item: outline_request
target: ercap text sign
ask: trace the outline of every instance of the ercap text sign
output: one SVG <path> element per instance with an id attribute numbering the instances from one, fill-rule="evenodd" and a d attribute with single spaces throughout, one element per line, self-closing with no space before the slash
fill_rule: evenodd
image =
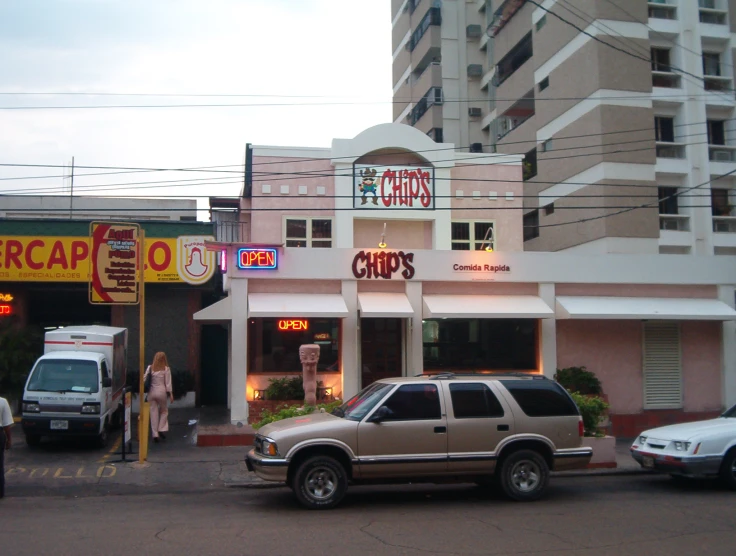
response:
<path id="1" fill-rule="evenodd" d="M 272 270 L 278 268 L 278 253 L 276 249 L 268 248 L 242 248 L 238 250 L 237 264 L 239 268 L 243 270 Z"/>

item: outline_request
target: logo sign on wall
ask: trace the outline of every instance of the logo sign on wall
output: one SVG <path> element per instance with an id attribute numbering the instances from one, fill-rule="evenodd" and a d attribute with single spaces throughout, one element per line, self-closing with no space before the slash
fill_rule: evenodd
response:
<path id="1" fill-rule="evenodd" d="M 201 285 L 208 281 L 214 274 L 216 266 L 216 253 L 213 251 L 208 251 L 205 246 L 205 241 L 214 241 L 214 237 L 210 236 L 179 236 L 177 239 L 177 271 L 181 279 L 185 282 L 192 285 Z"/>
<path id="2" fill-rule="evenodd" d="M 140 228 L 138 224 L 93 222 L 90 226 L 90 265 L 89 298 L 91 304 L 137 304 L 139 300 L 139 276 L 140 248 L 139 242 Z"/>
<path id="3" fill-rule="evenodd" d="M 354 187 L 353 192 L 354 208 L 373 209 L 434 209 L 435 203 L 435 191 L 434 168 L 430 167 L 408 166 L 394 166 L 355 164 L 354 169 Z"/>
<path id="4" fill-rule="evenodd" d="M 352 268 L 353 276 L 358 279 L 392 279 L 396 273 L 406 280 L 412 279 L 415 275 L 414 260 L 414 253 L 405 253 L 404 251 L 392 252 L 381 252 L 361 251 L 353 258 Z"/>

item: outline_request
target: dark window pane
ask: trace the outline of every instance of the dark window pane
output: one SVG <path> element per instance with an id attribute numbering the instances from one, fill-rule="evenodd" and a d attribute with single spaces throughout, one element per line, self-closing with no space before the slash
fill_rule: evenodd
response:
<path id="1" fill-rule="evenodd" d="M 528 213 L 523 216 L 523 239 L 526 241 L 539 237 L 539 210 L 535 210 Z"/>
<path id="2" fill-rule="evenodd" d="M 459 243 L 453 242 L 452 245 L 452 250 L 470 250 L 470 244 L 468 243 Z"/>
<path id="3" fill-rule="evenodd" d="M 451 240 L 470 240 L 470 223 L 466 222 L 451 222 Z"/>
<path id="4" fill-rule="evenodd" d="M 579 415 L 577 407 L 570 397 L 557 383 L 547 380 L 503 380 L 502 384 L 511 394 L 527 416 L 535 417 L 573 416 Z"/>
<path id="5" fill-rule="evenodd" d="M 332 237 L 331 231 L 332 225 L 332 220 L 318 220 L 314 219 L 316 220 L 312 220 L 312 238 L 315 239 L 319 238 L 322 239 L 328 239 Z"/>
<path id="6" fill-rule="evenodd" d="M 315 248 L 328 248 L 332 247 L 332 242 L 328 240 L 321 240 L 319 241 L 313 241 L 312 243 L 312 247 Z"/>
<path id="7" fill-rule="evenodd" d="M 287 240 L 286 243 L 286 247 L 307 247 L 306 240 Z"/>
<path id="8" fill-rule="evenodd" d="M 535 370 L 537 366 L 537 348 L 536 335 L 537 321 L 533 319 L 425 319 L 423 323 L 423 358 L 425 370 L 509 370 L 522 371 Z"/>
<path id="9" fill-rule="evenodd" d="M 725 145 L 725 132 L 724 121 L 716 120 L 708 120 L 708 143 L 712 145 Z"/>
<path id="10" fill-rule="evenodd" d="M 655 137 L 656 141 L 665 142 L 675 142 L 674 131 L 674 118 L 666 117 L 655 117 Z"/>
<path id="11" fill-rule="evenodd" d="M 679 208 L 678 197 L 673 196 L 677 194 L 677 188 L 673 187 L 658 187 L 659 207 L 660 214 L 675 215 L 679 213 Z"/>
<path id="12" fill-rule="evenodd" d="M 438 391 L 436 385 L 425 384 L 402 385 L 383 405 L 387 407 L 392 411 L 393 415 L 388 420 L 396 421 L 401 420 L 418 420 L 441 419 L 441 411 Z"/>
<path id="13" fill-rule="evenodd" d="M 488 241 L 492 241 L 493 237 L 493 231 L 488 231 L 493 228 L 493 223 L 485 222 L 474 222 L 474 239 L 477 241 L 483 241 L 487 234 Z"/>
<path id="14" fill-rule="evenodd" d="M 471 384 L 450 384 L 450 390 L 453 408 L 453 413 L 455 418 L 476 418 L 503 417 L 504 413 L 502 406 L 494 394 L 485 384 L 473 383 Z"/>
<path id="15" fill-rule="evenodd" d="M 296 220 L 288 219 L 286 226 L 286 238 L 302 238 L 306 239 L 307 235 L 307 220 Z"/>

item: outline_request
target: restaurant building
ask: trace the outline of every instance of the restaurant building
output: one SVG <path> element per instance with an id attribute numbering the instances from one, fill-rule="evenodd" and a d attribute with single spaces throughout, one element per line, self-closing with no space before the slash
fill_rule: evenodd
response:
<path id="1" fill-rule="evenodd" d="M 243 233 L 236 240 L 209 243 L 219 254 L 227 297 L 195 314 L 196 320 L 228 324 L 228 397 L 232 423 L 248 422 L 249 404 L 262 396 L 271 379 L 300 374 L 299 345 L 312 342 L 322 346 L 317 375 L 326 393 L 345 399 L 379 378 L 434 372 L 507 372 L 540 373 L 552 378 L 559 367 L 584 366 L 598 375 L 611 406 L 612 434 L 631 437 L 643 427 L 711 415 L 736 402 L 736 342 L 735 319 L 736 260 L 731 257 L 701 257 L 681 255 L 595 255 L 523 252 L 521 156 L 456 152 L 451 144 L 438 144 L 411 126 L 387 124 L 368 129 L 351 140 L 334 140 L 331 149 L 254 147 L 247 170 L 248 176 L 236 219 Z"/>

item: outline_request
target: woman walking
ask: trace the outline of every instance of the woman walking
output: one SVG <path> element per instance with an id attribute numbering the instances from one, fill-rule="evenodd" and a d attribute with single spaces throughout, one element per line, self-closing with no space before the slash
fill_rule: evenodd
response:
<path id="1" fill-rule="evenodd" d="M 147 368 L 146 375 L 150 373 L 151 377 L 150 387 L 148 395 L 148 399 L 150 406 L 151 428 L 154 442 L 158 442 L 160 437 L 166 439 L 165 433 L 169 431 L 168 422 L 168 401 L 174 402 L 172 386 L 171 372 L 164 352 L 159 352 L 155 354 L 152 365 Z"/>

